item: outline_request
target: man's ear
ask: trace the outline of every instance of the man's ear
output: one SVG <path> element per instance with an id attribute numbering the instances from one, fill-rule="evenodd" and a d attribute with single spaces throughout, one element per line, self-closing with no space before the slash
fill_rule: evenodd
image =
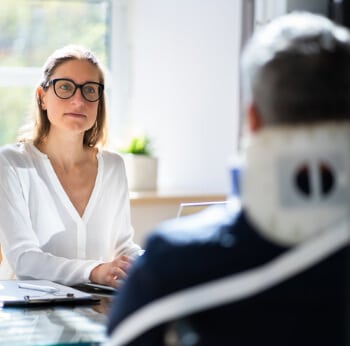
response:
<path id="1" fill-rule="evenodd" d="M 42 86 L 39 86 L 36 91 L 36 95 L 38 102 L 39 106 L 44 110 L 47 110 L 46 103 L 46 94 Z"/>
<path id="2" fill-rule="evenodd" d="M 258 131 L 262 126 L 262 120 L 258 110 L 255 104 L 253 103 L 248 106 L 247 111 L 248 129 L 249 127 L 250 132 L 254 133 Z"/>

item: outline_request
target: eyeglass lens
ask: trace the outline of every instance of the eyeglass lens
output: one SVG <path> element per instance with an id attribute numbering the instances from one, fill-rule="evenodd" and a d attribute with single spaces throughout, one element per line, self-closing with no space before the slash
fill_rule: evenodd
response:
<path id="1" fill-rule="evenodd" d="M 73 81 L 62 79 L 57 80 L 53 80 L 54 91 L 59 98 L 66 99 L 72 97 L 76 91 L 77 88 L 80 88 L 83 96 L 87 101 L 93 102 L 98 100 L 102 96 L 103 88 L 102 84 L 92 82 L 88 82 L 82 85 L 76 85 Z"/>

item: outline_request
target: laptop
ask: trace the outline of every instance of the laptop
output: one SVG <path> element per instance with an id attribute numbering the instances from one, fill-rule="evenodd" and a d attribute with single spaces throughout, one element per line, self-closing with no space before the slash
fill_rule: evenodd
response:
<path id="1" fill-rule="evenodd" d="M 200 212 L 208 207 L 216 205 L 225 205 L 229 202 L 225 201 L 215 201 L 199 202 L 195 202 L 181 203 L 178 210 L 177 215 L 178 218 Z"/>

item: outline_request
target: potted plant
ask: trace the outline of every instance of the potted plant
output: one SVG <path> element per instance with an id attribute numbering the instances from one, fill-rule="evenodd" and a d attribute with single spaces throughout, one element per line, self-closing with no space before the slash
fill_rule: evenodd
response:
<path id="1" fill-rule="evenodd" d="M 129 186 L 129 190 L 134 191 L 156 190 L 157 186 L 158 159 L 153 154 L 153 149 L 151 145 L 151 139 L 147 136 L 132 137 L 128 146 L 120 151 L 123 154 L 128 182 Z"/>

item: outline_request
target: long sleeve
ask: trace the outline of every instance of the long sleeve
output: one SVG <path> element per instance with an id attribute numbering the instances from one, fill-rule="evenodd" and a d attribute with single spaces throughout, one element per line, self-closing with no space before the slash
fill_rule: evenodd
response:
<path id="1" fill-rule="evenodd" d="M 94 189 L 84 214 L 81 218 L 68 198 L 58 180 L 47 157 L 29 143 L 4 147 L 0 152 L 0 240 L 5 258 L 3 267 L 8 263 L 9 268 L 2 268 L 8 273 L 12 271 L 18 278 L 48 279 L 70 285 L 88 280 L 91 270 L 100 263 L 111 260 L 114 256 L 122 253 L 131 254 L 137 253 L 140 248 L 132 242 L 133 231 L 130 220 L 129 205 L 124 167 L 121 158 L 115 154 L 104 152 L 98 154 L 99 167 Z"/>

